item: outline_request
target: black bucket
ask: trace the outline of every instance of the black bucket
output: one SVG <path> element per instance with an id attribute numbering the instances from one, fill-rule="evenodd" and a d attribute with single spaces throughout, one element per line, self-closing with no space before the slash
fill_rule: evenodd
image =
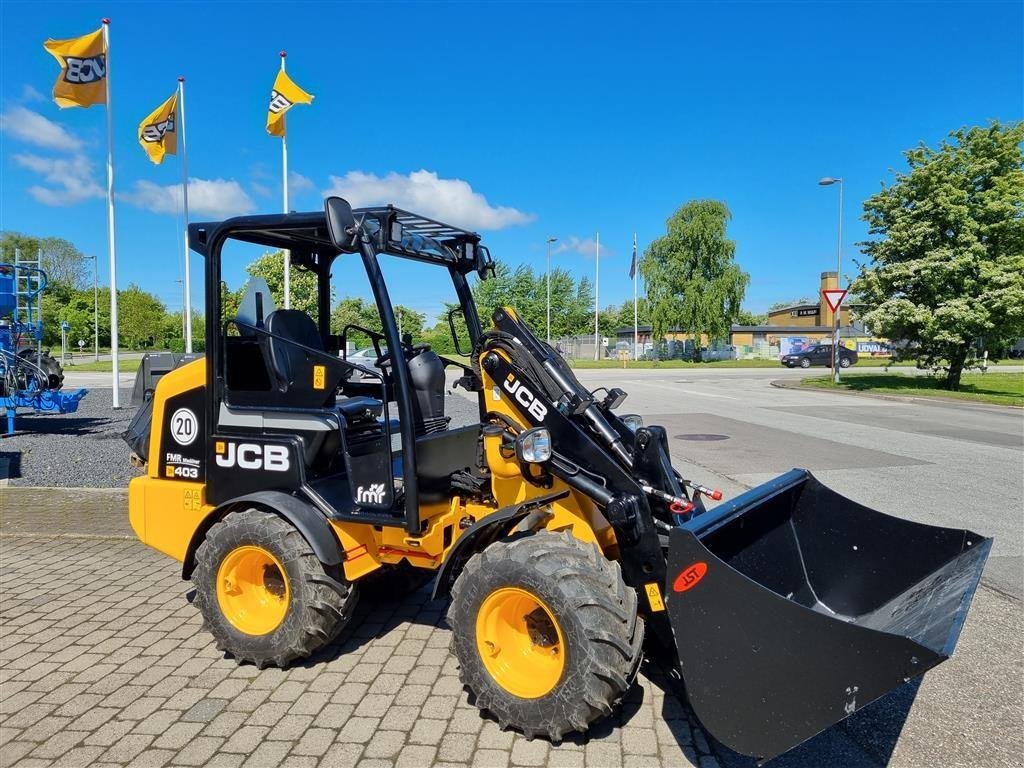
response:
<path id="1" fill-rule="evenodd" d="M 684 681 L 691 706 L 705 728 L 725 746 L 764 761 L 781 754 L 940 663 L 952 654 L 993 541 L 968 531 L 919 524 L 879 513 L 831 491 L 805 470 L 794 470 L 698 517 L 671 533 L 666 594 Z"/>

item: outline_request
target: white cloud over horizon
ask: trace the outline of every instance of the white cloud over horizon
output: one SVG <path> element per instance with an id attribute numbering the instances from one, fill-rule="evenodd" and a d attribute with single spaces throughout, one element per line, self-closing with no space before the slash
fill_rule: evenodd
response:
<path id="1" fill-rule="evenodd" d="M 314 189 L 315 185 L 311 179 L 295 171 L 290 171 L 288 176 L 289 180 L 289 193 L 299 193 Z"/>
<path id="2" fill-rule="evenodd" d="M 252 212 L 255 208 L 255 203 L 236 180 L 190 178 L 188 184 L 190 217 L 198 213 L 216 218 L 225 218 Z M 177 215 L 182 211 L 182 184 L 161 185 L 145 180 L 138 180 L 129 192 L 118 194 L 119 198 L 131 204 L 154 213 Z"/>
<path id="3" fill-rule="evenodd" d="M 582 238 L 575 236 L 570 236 L 559 241 L 552 250 L 553 254 L 571 253 L 590 258 L 595 256 L 597 244 L 594 237 L 586 238 Z M 610 257 L 615 255 L 614 249 L 610 248 L 607 245 L 601 244 L 601 257 Z"/>
<path id="4" fill-rule="evenodd" d="M 337 195 L 345 198 L 355 207 L 389 203 L 451 224 L 473 230 L 494 230 L 526 224 L 534 220 L 536 215 L 506 206 L 492 206 L 480 192 L 474 191 L 469 183 L 461 179 L 443 179 L 434 172 L 423 169 L 405 175 L 394 172 L 381 176 L 360 171 L 351 171 L 343 176 L 330 175 L 328 188 L 322 192 L 324 196 Z"/>
<path id="5" fill-rule="evenodd" d="M 15 163 L 41 175 L 51 186 L 34 185 L 29 188 L 29 194 L 40 203 L 52 206 L 67 206 L 95 198 L 102 198 L 105 194 L 104 188 L 94 180 L 92 164 L 85 155 L 77 153 L 69 157 L 48 157 L 32 154 L 17 154 L 13 156 Z"/>
<path id="6" fill-rule="evenodd" d="M 23 106 L 14 106 L 5 110 L 0 116 L 0 129 L 15 139 L 46 149 L 71 152 L 81 149 L 83 142 L 68 132 L 63 126 Z"/>

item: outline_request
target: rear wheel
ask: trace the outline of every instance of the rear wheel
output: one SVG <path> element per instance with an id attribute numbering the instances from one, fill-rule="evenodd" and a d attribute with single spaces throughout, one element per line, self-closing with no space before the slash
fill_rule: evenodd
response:
<path id="1" fill-rule="evenodd" d="M 258 508 L 231 513 L 211 528 L 196 553 L 196 566 L 192 578 L 196 588 L 196 603 L 220 650 L 228 652 L 240 662 L 250 661 L 262 668 L 269 665 L 283 667 L 294 660 L 307 657 L 334 639 L 348 621 L 357 599 L 356 588 L 344 580 L 340 572 L 328 573 L 303 536 L 289 522 L 274 514 Z"/>
<path id="2" fill-rule="evenodd" d="M 624 584 L 618 564 L 607 560 L 596 547 L 566 534 L 542 532 L 511 542 L 496 542 L 469 560 L 453 587 L 448 619 L 453 633 L 452 647 L 460 663 L 460 679 L 474 696 L 477 707 L 494 715 L 502 728 L 514 727 L 530 738 L 540 735 L 559 742 L 565 733 L 586 730 L 592 723 L 610 713 L 632 685 L 642 656 L 643 622 L 638 616 L 636 592 Z"/>
<path id="3" fill-rule="evenodd" d="M 846 368 L 850 367 L 851 363 L 850 359 L 845 357 L 841 357 L 839 364 L 841 368 Z"/>
<path id="4" fill-rule="evenodd" d="M 64 377 L 64 370 L 58 361 L 48 352 L 38 353 L 34 350 L 29 349 L 20 351 L 19 356 L 34 366 L 38 365 L 46 378 L 43 388 L 55 390 L 62 388 Z"/>

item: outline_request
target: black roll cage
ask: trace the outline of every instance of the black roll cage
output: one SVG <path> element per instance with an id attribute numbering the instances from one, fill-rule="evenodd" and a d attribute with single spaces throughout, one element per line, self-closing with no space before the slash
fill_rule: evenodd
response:
<path id="1" fill-rule="evenodd" d="M 324 212 L 240 216 L 220 222 L 194 223 L 188 226 L 189 247 L 204 257 L 207 363 L 206 424 L 215 425 L 225 389 L 225 344 L 221 329 L 221 251 L 229 239 L 290 251 L 292 264 L 317 274 L 318 331 L 326 343 L 330 338 L 330 285 L 332 264 L 343 253 L 332 242 Z M 483 331 L 466 276 L 470 271 L 487 272 L 480 269 L 480 235 L 390 206 L 354 209 L 354 216 L 363 224 L 363 236 L 357 239 L 357 247 L 380 315 L 383 333 L 389 350 L 403 350 L 393 306 L 377 258 L 386 254 L 447 267 L 464 315 L 471 345 L 475 347 Z M 399 416 L 405 490 L 405 529 L 410 533 L 420 532 L 413 394 L 408 364 L 403 354 L 392 354 L 392 385 Z M 429 238 L 445 247 L 439 250 L 415 247 L 425 243 L 406 234 Z"/>

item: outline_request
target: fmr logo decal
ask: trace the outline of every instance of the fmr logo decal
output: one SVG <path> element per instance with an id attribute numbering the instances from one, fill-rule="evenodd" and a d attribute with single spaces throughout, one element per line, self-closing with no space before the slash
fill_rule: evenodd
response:
<path id="1" fill-rule="evenodd" d="M 673 584 L 673 588 L 675 592 L 684 592 L 695 586 L 704 576 L 707 572 L 708 568 L 707 563 L 702 561 L 698 561 L 687 567 L 678 575 Z"/>
<path id="2" fill-rule="evenodd" d="M 520 405 L 524 407 L 531 416 L 538 421 L 543 421 L 546 416 L 548 409 L 525 385 L 516 378 L 514 374 L 510 372 L 503 383 L 503 387 Z"/>
<path id="3" fill-rule="evenodd" d="M 263 445 L 252 443 L 237 443 L 218 440 L 215 447 L 215 459 L 218 466 L 230 468 L 236 466 L 242 469 L 262 470 L 282 472 L 290 470 L 290 460 L 287 446 L 275 445 Z"/>
<path id="4" fill-rule="evenodd" d="M 104 78 L 106 74 L 105 55 L 101 53 L 91 57 L 84 58 L 68 56 L 63 57 L 66 65 L 64 76 L 65 81 L 75 84 L 88 84 L 96 82 Z"/>
<path id="5" fill-rule="evenodd" d="M 375 483 L 366 488 L 360 485 L 357 489 L 356 498 L 356 503 L 363 503 L 379 505 L 383 503 L 385 492 L 385 485 L 382 483 Z"/>
<path id="6" fill-rule="evenodd" d="M 142 131 L 142 139 L 148 143 L 156 143 L 161 141 L 167 133 L 175 133 L 175 116 L 172 111 L 165 120 L 145 126 Z"/>
<path id="7" fill-rule="evenodd" d="M 293 106 L 293 102 L 291 101 L 276 90 L 272 90 L 270 103 L 268 109 L 273 114 L 277 114 Z"/>

